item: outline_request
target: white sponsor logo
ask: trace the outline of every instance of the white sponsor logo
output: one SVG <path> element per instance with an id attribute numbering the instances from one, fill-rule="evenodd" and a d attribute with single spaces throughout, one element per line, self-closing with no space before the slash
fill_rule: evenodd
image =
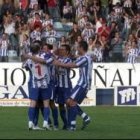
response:
<path id="1" fill-rule="evenodd" d="M 136 99 L 136 91 L 135 93 L 134 88 L 128 88 L 128 89 L 120 91 L 119 92 L 120 96 L 121 94 L 121 102 L 122 104 L 125 103 L 132 101 Z"/>

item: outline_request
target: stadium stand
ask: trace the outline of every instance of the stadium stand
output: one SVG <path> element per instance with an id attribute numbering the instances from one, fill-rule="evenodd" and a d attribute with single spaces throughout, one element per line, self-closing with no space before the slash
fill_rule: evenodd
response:
<path id="1" fill-rule="evenodd" d="M 126 62 L 131 63 L 136 62 L 136 58 L 140 56 L 140 0 L 65 0 L 47 0 L 49 1 L 41 0 L 31 1 L 25 0 L 4 0 L 0 2 L 0 58 L 8 55 L 8 61 L 11 62 L 15 61 L 20 62 L 20 56 L 22 52 L 22 48 L 26 48 L 27 44 L 31 44 L 33 40 L 40 40 L 45 43 L 53 44 L 56 48 L 59 46 L 61 38 L 65 36 L 67 41 L 74 49 L 76 54 L 76 46 L 78 42 L 77 40 L 79 35 L 81 36 L 83 40 L 87 41 L 91 47 L 88 52 L 91 53 L 96 57 L 95 62 Z M 7 35 L 7 46 L 5 47 L 2 45 L 4 33 Z M 7 62 L 7 59 L 0 59 L 1 62 Z M 37 27 L 37 33 L 32 34 Z M 74 28 L 75 34 L 71 34 L 71 32 Z M 3 54 L 3 50 L 5 51 L 10 53 Z M 93 44 L 89 41 L 92 37 Z M 75 22 L 79 26 L 75 28 Z M 81 31 L 77 35 L 77 31 Z M 120 35 L 117 37 L 116 33 Z M 32 41 L 32 36 L 34 38 Z M 15 57 L 13 60 L 13 56 Z"/>

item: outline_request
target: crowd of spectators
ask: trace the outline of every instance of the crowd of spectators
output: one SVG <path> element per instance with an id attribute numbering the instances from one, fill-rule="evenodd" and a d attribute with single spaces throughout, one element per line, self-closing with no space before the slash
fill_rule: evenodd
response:
<path id="1" fill-rule="evenodd" d="M 23 49 L 27 52 L 30 50 L 30 44 L 36 40 L 39 40 L 43 43 L 47 43 L 53 45 L 55 49 L 60 47 L 60 45 L 65 44 L 70 44 L 72 52 L 73 56 L 77 53 L 76 49 L 80 41 L 83 40 L 87 41 L 89 48 L 88 53 L 95 57 L 95 62 L 136 62 L 136 58 L 140 55 L 140 0 L 19 0 L 19 2 L 15 2 L 14 0 L 4 0 L 0 8 L 0 62 L 6 62 L 10 61 L 11 54 L 18 57 L 19 59 Z M 71 30 L 65 35 L 60 35 L 58 31 L 53 27 L 57 23 L 62 23 L 71 26 Z M 16 61 L 20 61 L 18 58 Z"/>

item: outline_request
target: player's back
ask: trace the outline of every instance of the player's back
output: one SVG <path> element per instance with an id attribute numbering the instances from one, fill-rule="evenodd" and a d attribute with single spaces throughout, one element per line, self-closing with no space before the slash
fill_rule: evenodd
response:
<path id="1" fill-rule="evenodd" d="M 48 85 L 50 81 L 50 77 L 48 68 L 47 66 L 43 64 L 37 63 L 29 59 L 28 61 L 27 59 L 27 64 L 32 74 L 32 87 L 35 88 L 47 88 Z M 37 55 L 36 56 L 36 57 L 40 57 L 42 58 L 41 56 Z"/>

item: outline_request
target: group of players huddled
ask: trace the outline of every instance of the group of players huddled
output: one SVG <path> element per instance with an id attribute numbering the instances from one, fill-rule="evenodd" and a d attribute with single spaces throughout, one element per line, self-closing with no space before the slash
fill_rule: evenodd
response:
<path id="1" fill-rule="evenodd" d="M 83 122 L 81 129 L 85 129 L 90 122 L 90 118 L 79 106 L 86 97 L 87 93 L 90 88 L 91 82 L 91 76 L 92 66 L 93 60 L 90 55 L 87 54 L 88 49 L 88 45 L 85 41 L 81 41 L 77 49 L 77 56 L 71 58 L 71 47 L 68 45 L 62 45 L 58 50 L 54 50 L 52 45 L 46 44 L 42 45 L 40 41 L 36 41 L 30 45 L 30 53 L 23 53 L 22 57 L 23 63 L 23 68 L 29 71 L 30 77 L 28 85 L 30 104 L 28 112 L 28 116 L 29 120 L 28 125 L 29 130 L 58 130 L 59 126 L 58 117 L 58 110 L 55 104 L 58 104 L 59 108 L 60 115 L 63 122 L 63 128 L 61 128 L 65 130 L 76 131 L 76 119 L 77 115 L 82 116 Z M 72 87 L 70 76 L 70 72 L 71 68 L 79 68 L 79 78 L 75 87 Z M 44 121 L 43 122 L 43 128 L 38 127 L 38 123 L 39 109 L 41 110 Z M 52 122 L 50 118 L 50 108 L 52 112 L 53 124 L 52 128 Z"/>

